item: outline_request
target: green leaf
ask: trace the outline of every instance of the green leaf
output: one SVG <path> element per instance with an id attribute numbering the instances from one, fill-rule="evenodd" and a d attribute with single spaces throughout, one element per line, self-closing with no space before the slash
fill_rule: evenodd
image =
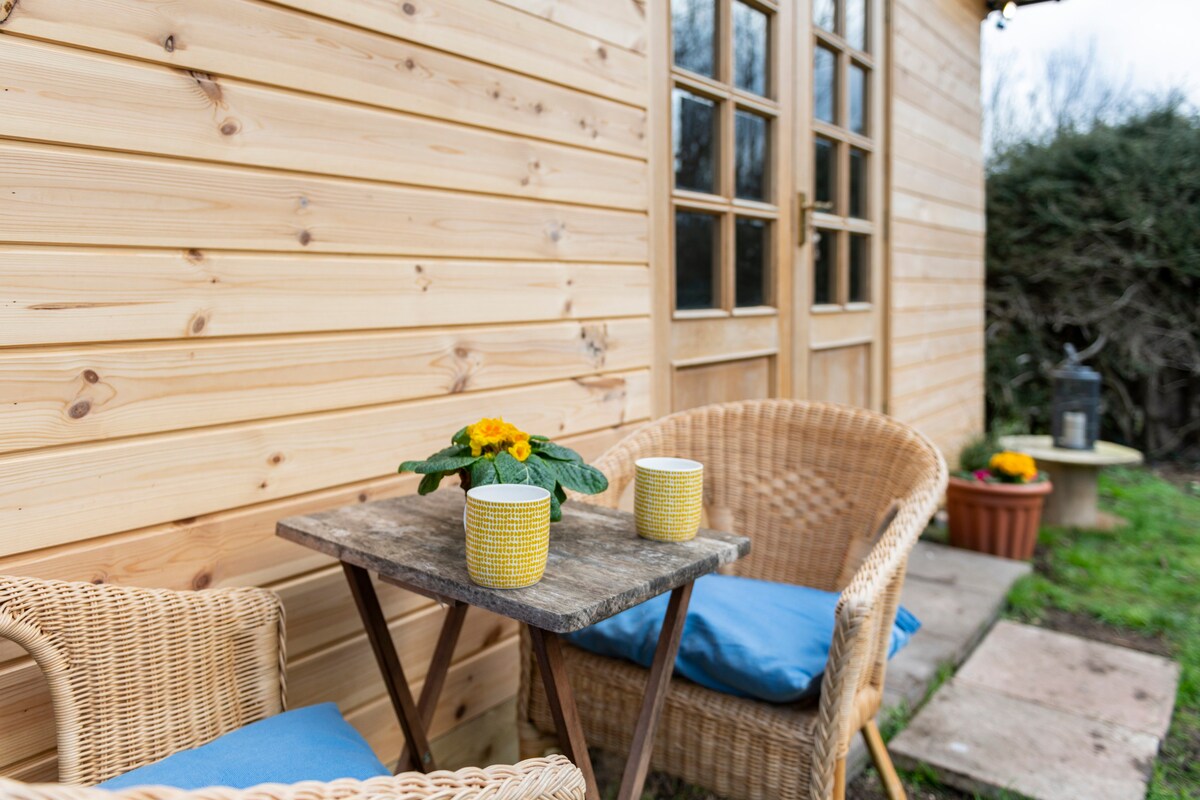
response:
<path id="1" fill-rule="evenodd" d="M 553 492 L 555 477 L 545 466 L 544 462 L 531 454 L 523 463 L 507 452 L 500 452 L 493 461 L 502 483 L 540 486 L 548 491 Z"/>
<path id="2" fill-rule="evenodd" d="M 529 437 L 531 443 L 546 442 L 550 441 L 549 437 L 542 435 L 531 434 Z"/>
<path id="3" fill-rule="evenodd" d="M 553 493 L 555 497 L 561 503 L 565 503 L 568 499 L 564 488 L 556 482 L 556 485 Z"/>
<path id="4" fill-rule="evenodd" d="M 467 453 L 466 455 L 444 456 L 437 454 L 429 459 L 422 461 L 404 461 L 399 468 L 399 472 L 415 472 L 425 474 L 440 472 L 452 472 L 470 465 L 483 456 L 474 456 Z"/>
<path id="5" fill-rule="evenodd" d="M 486 485 L 499 483 L 500 479 L 495 467 L 494 462 L 490 459 L 481 457 L 470 467 L 470 480 L 472 488 Z"/>
<path id="6" fill-rule="evenodd" d="M 448 458 L 458 456 L 465 456 L 470 454 L 470 447 L 458 444 L 453 444 L 431 455 L 427 460 L 436 460 L 444 458 Z"/>
<path id="7" fill-rule="evenodd" d="M 569 448 L 548 441 L 531 445 L 534 451 L 545 458 L 567 461 L 582 464 L 584 463 L 583 458 L 576 452 Z"/>
<path id="8" fill-rule="evenodd" d="M 442 472 L 425 474 L 418 487 L 418 494 L 423 495 L 431 493 L 437 490 L 442 480 L 446 477 L 446 473 Z"/>
<path id="9" fill-rule="evenodd" d="M 597 469 L 586 464 L 549 459 L 543 462 L 555 477 L 557 481 L 565 487 L 581 493 L 591 495 L 600 493 L 608 489 L 608 482 L 605 476 Z"/>
<path id="10" fill-rule="evenodd" d="M 532 454 L 523 463 L 505 451 L 496 456 L 494 464 L 501 483 L 538 486 L 547 490 L 551 495 L 551 521 L 561 520 L 561 503 L 556 495 L 557 479 L 543 460 Z"/>
<path id="11" fill-rule="evenodd" d="M 469 426 L 465 426 L 454 434 L 451 440 L 454 443 L 458 445 L 469 445 L 470 441 L 470 437 L 468 431 Z"/>

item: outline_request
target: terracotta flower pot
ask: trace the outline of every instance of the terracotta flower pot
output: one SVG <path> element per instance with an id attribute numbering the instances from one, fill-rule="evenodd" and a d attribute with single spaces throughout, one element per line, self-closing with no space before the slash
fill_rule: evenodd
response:
<path id="1" fill-rule="evenodd" d="M 1034 553 L 1044 499 L 1054 488 L 1049 481 L 1025 484 L 990 483 L 951 477 L 947 492 L 947 509 L 949 520 L 949 539 L 953 546 L 1018 560 L 1030 560 Z"/>

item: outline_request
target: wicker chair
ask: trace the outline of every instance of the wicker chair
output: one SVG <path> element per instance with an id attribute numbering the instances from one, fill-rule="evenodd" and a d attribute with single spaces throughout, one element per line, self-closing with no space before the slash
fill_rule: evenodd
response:
<path id="1" fill-rule="evenodd" d="M 15 641 L 31 654 L 47 678 L 55 712 L 61 784 L 36 785 L 0 780 L 0 798 L 22 800 L 336 800 L 361 796 L 389 800 L 465 800 L 469 798 L 583 800 L 584 784 L 580 772 L 563 757 L 523 761 L 517 765 L 356 780 L 260 786 L 248 789 L 215 788 L 193 791 L 156 787 L 111 791 L 86 787 L 187 748 L 198 746 L 234 729 L 285 710 L 283 608 L 273 592 L 251 588 L 180 592 L 0 576 L 0 636 Z"/>
<path id="2" fill-rule="evenodd" d="M 846 760 L 853 733 L 862 731 L 891 798 L 904 795 L 874 721 L 881 704 L 890 629 L 896 615 L 908 554 L 934 511 L 946 484 L 946 466 L 938 450 L 916 431 L 884 416 L 845 407 L 780 399 L 715 405 L 678 413 L 648 424 L 609 450 L 595 464 L 609 476 L 610 490 L 587 500 L 615 508 L 633 479 L 635 460 L 651 456 L 687 457 L 705 463 L 705 510 L 709 526 L 751 536 L 752 554 L 732 567 L 733 574 L 841 592 L 831 649 L 818 702 L 780 705 L 719 694 L 680 678 L 673 679 L 653 752 L 652 767 L 731 798 L 772 800 L 844 798 Z M 568 647 L 565 654 L 589 742 L 621 753 L 628 749 L 647 672 L 638 666 Z M 523 656 L 521 685 L 522 755 L 543 751 L 554 728 L 532 657 Z"/>

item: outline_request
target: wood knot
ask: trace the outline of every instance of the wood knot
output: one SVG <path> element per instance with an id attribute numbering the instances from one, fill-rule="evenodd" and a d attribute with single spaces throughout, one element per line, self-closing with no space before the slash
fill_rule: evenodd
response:
<path id="1" fill-rule="evenodd" d="M 298 235 L 298 240 L 301 245 L 307 246 L 311 242 L 312 236 L 310 232 L 306 229 L 301 231 Z"/>
<path id="2" fill-rule="evenodd" d="M 223 90 L 211 74 L 194 71 L 188 71 L 188 75 L 194 80 L 200 90 L 214 106 L 220 107 L 224 107 Z"/>
<path id="3" fill-rule="evenodd" d="M 468 709 L 466 704 L 460 704 L 455 710 L 455 719 L 463 719 L 466 714 Z"/>
<path id="4" fill-rule="evenodd" d="M 0 24 L 4 23 L 8 18 L 16 7 L 18 0 L 3 0 L 0 4 Z"/>
<path id="5" fill-rule="evenodd" d="M 186 251 L 185 257 L 190 263 L 197 264 L 204 261 L 204 256 L 201 250 L 192 248 Z"/>
<path id="6" fill-rule="evenodd" d="M 268 488 L 269 484 L 268 481 L 264 480 L 259 484 L 259 488 L 264 490 Z"/>
<path id="7" fill-rule="evenodd" d="M 84 417 L 90 412 L 91 404 L 89 400 L 82 400 L 73 404 L 68 411 L 68 415 L 73 419 L 80 419 Z"/>
<path id="8" fill-rule="evenodd" d="M 278 465 L 284 461 L 284 455 L 281 453 L 274 453 L 269 459 L 269 463 L 273 465 Z"/>
<path id="9" fill-rule="evenodd" d="M 87 369 L 82 374 L 83 379 L 87 382 L 93 384 L 97 383 L 99 379 L 98 373 L 91 369 Z"/>
<path id="10" fill-rule="evenodd" d="M 200 334 L 205 329 L 207 322 L 206 318 L 202 315 L 196 317 L 192 322 L 190 329 L 193 334 Z"/>
<path id="11" fill-rule="evenodd" d="M 534 105 L 533 109 L 536 114 L 542 114 L 544 111 L 544 107 L 542 102 L 538 102 Z"/>
<path id="12" fill-rule="evenodd" d="M 413 3 L 409 2 L 405 2 L 402 6 L 402 10 L 404 14 L 411 16 L 416 13 L 416 8 Z"/>
<path id="13" fill-rule="evenodd" d="M 605 60 L 608 54 L 606 48 L 602 46 L 599 46 L 596 51 L 598 56 L 601 60 Z"/>
<path id="14" fill-rule="evenodd" d="M 358 502 L 368 502 L 368 495 L 366 492 L 358 493 Z"/>
<path id="15" fill-rule="evenodd" d="M 414 70 L 416 65 L 414 59 L 410 58 L 406 58 L 403 63 L 405 67 L 409 70 Z"/>
<path id="16" fill-rule="evenodd" d="M 222 135 L 227 136 L 231 136 L 240 132 L 241 128 L 240 123 L 234 119 L 226 119 L 221 125 L 219 129 Z"/>
<path id="17" fill-rule="evenodd" d="M 457 358 L 464 359 L 470 356 L 470 350 L 467 348 L 462 346 L 458 346 L 454 349 L 454 353 Z"/>
<path id="18" fill-rule="evenodd" d="M 174 35 L 172 34 L 167 36 L 163 42 L 164 50 L 169 53 L 175 52 L 176 47 L 176 43 Z"/>
<path id="19" fill-rule="evenodd" d="M 200 590 L 208 588 L 212 583 L 212 576 L 210 572 L 206 571 L 202 571 L 195 575 L 192 581 L 192 588 L 196 590 Z"/>
<path id="20" fill-rule="evenodd" d="M 424 266 L 419 264 L 414 265 L 414 269 L 417 274 L 422 274 L 424 271 Z"/>

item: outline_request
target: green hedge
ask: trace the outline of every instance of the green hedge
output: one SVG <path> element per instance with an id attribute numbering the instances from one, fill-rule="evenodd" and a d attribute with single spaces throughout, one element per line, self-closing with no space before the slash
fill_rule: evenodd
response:
<path id="1" fill-rule="evenodd" d="M 1116 124 L 1098 124 L 1088 131 L 1063 131 L 1045 143 L 1018 144 L 997 156 L 990 165 L 987 186 L 988 214 L 987 261 L 988 402 L 992 420 L 1040 431 L 1049 430 L 1050 370 L 1061 361 L 1065 342 L 1090 353 L 1089 363 L 1103 374 L 1103 436 L 1141 448 L 1154 458 L 1200 459 L 1200 118 L 1168 103 Z"/>

